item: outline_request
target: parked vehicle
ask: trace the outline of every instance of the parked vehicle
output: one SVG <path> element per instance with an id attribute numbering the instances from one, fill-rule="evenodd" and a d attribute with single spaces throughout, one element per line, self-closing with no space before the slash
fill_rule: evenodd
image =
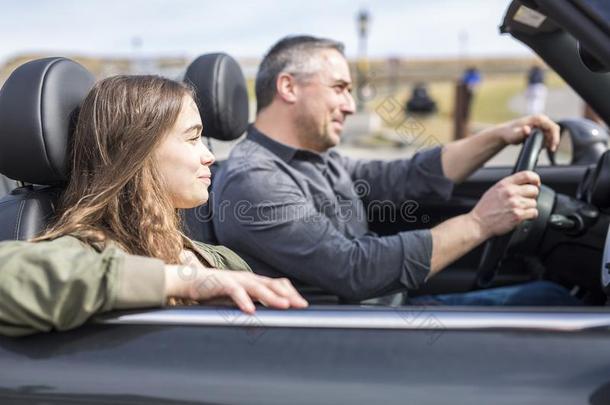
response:
<path id="1" fill-rule="evenodd" d="M 406 113 L 429 114 L 437 112 L 437 107 L 436 102 L 432 99 L 428 93 L 425 83 L 418 83 L 413 87 L 411 96 L 407 102 L 405 108 Z"/>

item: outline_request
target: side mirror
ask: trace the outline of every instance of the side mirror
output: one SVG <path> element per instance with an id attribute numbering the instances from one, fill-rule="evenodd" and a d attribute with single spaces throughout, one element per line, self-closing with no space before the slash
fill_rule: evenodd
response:
<path id="1" fill-rule="evenodd" d="M 609 134 L 606 128 L 592 121 L 585 119 L 571 119 L 558 122 L 561 129 L 561 133 L 560 143 L 557 152 L 553 153 L 547 150 L 549 159 L 552 165 L 588 165 L 597 163 L 602 154 L 608 150 L 608 144 Z"/>

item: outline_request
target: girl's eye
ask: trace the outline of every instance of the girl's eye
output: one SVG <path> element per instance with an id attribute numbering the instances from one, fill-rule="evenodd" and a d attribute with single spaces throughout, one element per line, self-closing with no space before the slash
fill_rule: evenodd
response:
<path id="1" fill-rule="evenodd" d="M 194 143 L 195 143 L 201 140 L 201 136 L 199 136 L 189 139 L 189 142 Z"/>

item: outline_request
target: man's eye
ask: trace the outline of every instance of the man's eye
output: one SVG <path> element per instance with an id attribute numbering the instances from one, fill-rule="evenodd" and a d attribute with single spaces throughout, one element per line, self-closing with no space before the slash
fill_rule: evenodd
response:
<path id="1" fill-rule="evenodd" d="M 342 94 L 346 92 L 346 91 L 351 94 L 352 92 L 352 88 L 347 86 L 347 85 L 342 84 L 338 84 L 338 85 L 333 86 L 334 89 L 337 94 Z"/>
<path id="2" fill-rule="evenodd" d="M 189 139 L 189 142 L 194 143 L 199 142 L 201 140 L 201 136 L 199 136 Z"/>

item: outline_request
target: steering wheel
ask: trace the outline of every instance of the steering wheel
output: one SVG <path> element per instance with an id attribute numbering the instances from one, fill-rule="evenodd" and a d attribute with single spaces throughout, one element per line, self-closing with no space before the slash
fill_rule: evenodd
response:
<path id="1" fill-rule="evenodd" d="M 486 243 L 477 272 L 476 285 L 481 288 L 489 286 L 495 277 L 507 252 L 516 248 L 523 253 L 534 253 L 546 229 L 548 221 L 555 204 L 555 192 L 548 187 L 541 185 L 537 201 L 538 216 L 534 219 L 525 221 L 520 224 L 512 231 L 506 234 L 489 239 Z M 526 170 L 531 171 L 535 169 L 540 152 L 543 146 L 544 136 L 541 130 L 534 128 L 524 143 L 511 174 Z"/>

